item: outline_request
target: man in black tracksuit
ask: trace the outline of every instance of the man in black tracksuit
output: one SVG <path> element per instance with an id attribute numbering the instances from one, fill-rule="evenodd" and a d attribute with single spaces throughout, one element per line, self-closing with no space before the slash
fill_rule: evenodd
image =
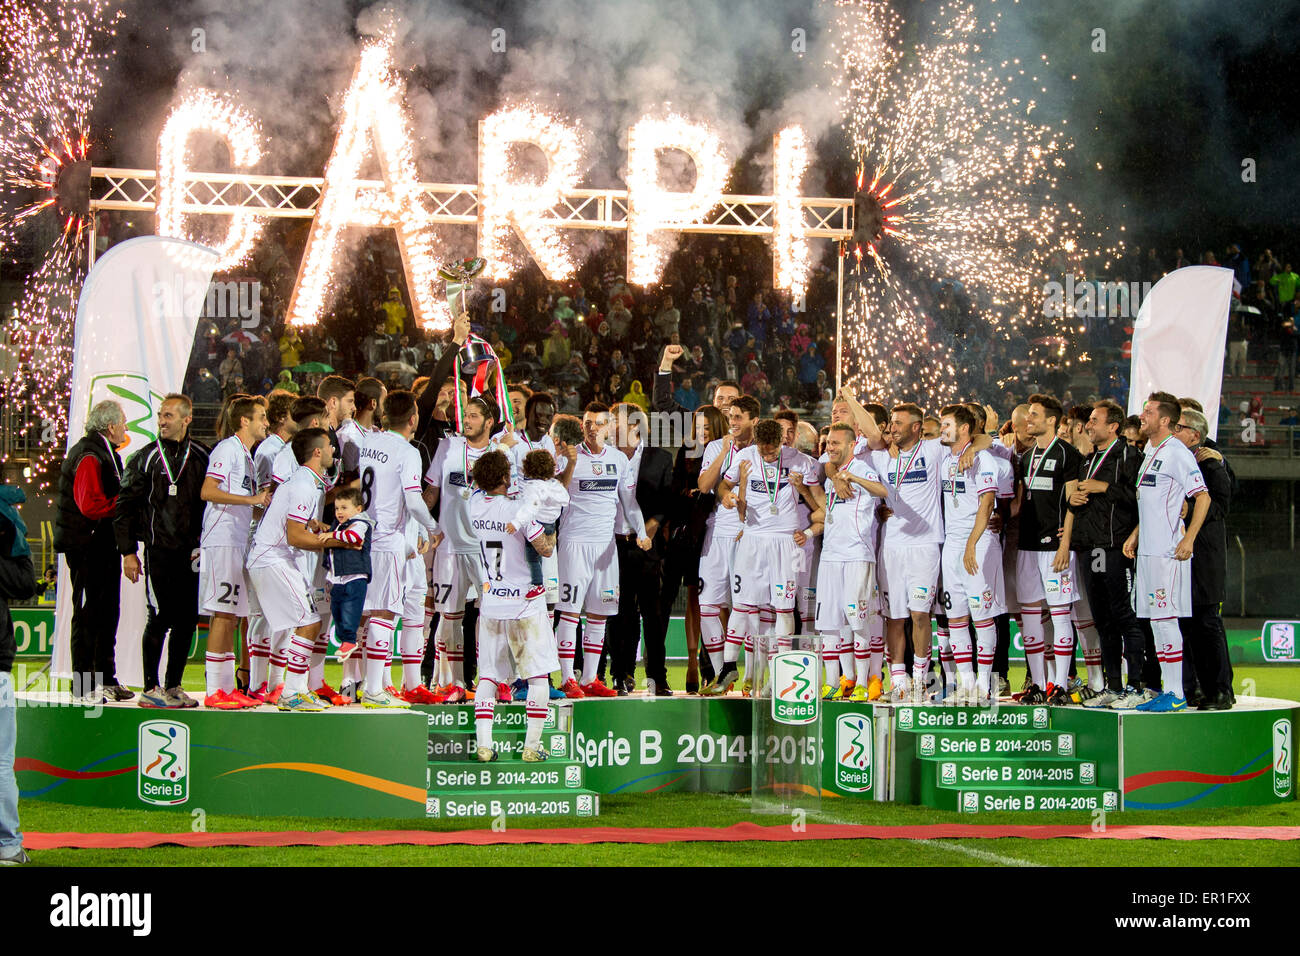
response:
<path id="1" fill-rule="evenodd" d="M 1197 539 L 1192 560 L 1192 616 L 1179 621 L 1192 666 L 1184 671 L 1185 690 L 1192 690 L 1199 681 L 1200 710 L 1230 710 L 1235 700 L 1232 689 L 1233 676 L 1220 609 L 1225 596 L 1226 558 L 1226 518 L 1232 497 L 1232 475 L 1221 453 L 1206 446 L 1205 437 L 1208 425 L 1202 413 L 1185 407 L 1173 434 L 1195 454 L 1211 499 L 1211 505 Z M 1189 707 L 1193 698 L 1188 695 Z"/>
<path id="2" fill-rule="evenodd" d="M 163 708 L 194 707 L 199 703 L 182 691 L 181 682 L 198 619 L 199 578 L 197 560 L 204 508 L 201 492 L 208 465 L 209 448 L 188 436 L 193 404 L 186 396 L 173 394 L 166 397 L 158 411 L 159 438 L 136 453 L 127 465 L 113 523 L 117 549 L 124 556 L 123 573 L 135 583 L 143 572 L 137 553 L 137 541 L 143 541 L 148 614 L 142 642 L 144 688 L 139 706 Z M 164 640 L 169 648 L 165 681 L 159 682 L 158 675 Z"/>
<path id="3" fill-rule="evenodd" d="M 1078 553 L 1077 563 L 1100 636 L 1106 689 L 1101 695 L 1086 702 L 1085 706 L 1104 707 L 1126 690 L 1120 661 L 1128 660 L 1128 684 L 1135 690 L 1141 690 L 1146 639 L 1134 613 L 1131 596 L 1135 563 L 1122 554 L 1122 545 L 1137 523 L 1136 482 L 1143 455 L 1118 435 L 1126 419 L 1125 411 L 1113 401 L 1096 402 L 1085 428 L 1095 450 L 1082 462 L 1077 489 L 1069 504 L 1074 516 L 1072 546 Z"/>

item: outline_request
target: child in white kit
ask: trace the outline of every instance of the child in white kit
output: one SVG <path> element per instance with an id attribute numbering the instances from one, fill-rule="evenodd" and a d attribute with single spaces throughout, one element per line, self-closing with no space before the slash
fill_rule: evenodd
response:
<path id="1" fill-rule="evenodd" d="M 556 462 L 551 454 L 544 450 L 534 450 L 523 457 L 523 477 L 520 493 L 522 507 L 515 519 L 522 528 L 535 519 L 544 527 L 553 547 L 556 524 L 562 509 L 569 504 L 569 493 L 555 477 Z M 530 542 L 525 549 L 530 570 L 532 586 L 527 595 L 531 600 L 545 591 L 542 557 Z"/>

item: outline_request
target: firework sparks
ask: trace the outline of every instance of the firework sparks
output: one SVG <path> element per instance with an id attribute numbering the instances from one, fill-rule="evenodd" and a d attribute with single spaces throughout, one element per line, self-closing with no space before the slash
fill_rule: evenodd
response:
<path id="1" fill-rule="evenodd" d="M 15 374 L 2 386 L 5 406 L 40 431 L 41 458 L 61 455 L 65 443 L 74 315 L 85 268 L 83 234 L 89 223 L 90 142 L 89 115 L 100 84 L 100 70 L 113 51 L 106 47 L 122 14 L 100 0 L 39 4 L 16 0 L 0 0 L 0 47 L 7 70 L 0 93 L 0 247 L 13 245 L 21 227 L 45 215 L 58 216 L 59 234 L 34 274 L 27 279 L 12 334 L 19 361 Z"/>
<path id="2" fill-rule="evenodd" d="M 186 232 L 182 207 L 186 203 L 190 162 L 189 144 L 194 134 L 204 132 L 220 136 L 230 149 L 232 165 L 238 168 L 248 168 L 260 161 L 262 155 L 261 136 L 256 123 L 248 112 L 219 94 L 205 90 L 188 91 L 170 115 L 160 135 L 158 155 L 157 235 L 202 241 Z M 219 249 L 221 256 L 216 266 L 218 272 L 234 269 L 248 257 L 262 229 L 263 221 L 249 212 L 238 212 L 231 215 L 229 229 Z"/>
<path id="3" fill-rule="evenodd" d="M 555 227 L 544 224 L 544 215 L 578 184 L 580 159 L 578 130 L 524 106 L 497 111 L 480 123 L 479 168 L 479 253 L 488 260 L 487 278 L 507 279 L 519 266 L 509 258 L 506 240 L 512 227 L 548 279 L 558 281 L 570 278 L 576 267 L 571 251 Z M 516 180 L 510 161 L 509 146 L 527 143 L 539 148 L 547 163 L 546 178 L 539 183 Z"/>
<path id="4" fill-rule="evenodd" d="M 1051 263 L 1059 264 L 1077 248 L 1075 211 L 1054 196 L 1070 143 L 1056 130 L 1028 118 L 1036 103 L 1014 95 L 1012 78 L 1001 76 L 980 58 L 981 40 L 996 24 L 981 26 L 972 6 L 960 0 L 940 6 L 927 38 L 906 52 L 900 39 L 902 18 L 881 0 L 836 0 L 835 60 L 842 103 L 859 170 L 854 224 L 863 240 L 851 248 L 856 281 L 846 304 L 846 350 L 855 353 L 853 380 L 874 394 L 914 398 L 930 403 L 956 396 L 958 359 L 942 340 L 931 295 L 936 288 L 960 289 L 980 307 L 980 320 L 998 328 L 991 335 L 1017 335 L 1038 311 L 1035 296 Z"/>
<path id="5" fill-rule="evenodd" d="M 342 108 L 342 116 L 335 146 L 326 167 L 323 193 L 310 230 L 297 281 L 288 306 L 288 321 L 295 326 L 315 325 L 332 295 L 344 228 L 351 226 L 394 228 L 407 277 L 416 324 L 425 329 L 444 330 L 451 326 L 450 307 L 435 293 L 442 285 L 437 273 L 442 250 L 429 222 L 415 166 L 412 135 L 392 63 L 392 33 L 366 43 Z M 361 187 L 358 181 L 363 161 L 373 153 L 377 156 L 383 182 L 380 188 Z"/>
<path id="6" fill-rule="evenodd" d="M 718 203 L 727 179 L 728 165 L 719 137 L 705 125 L 691 122 L 678 115 L 672 114 L 660 119 L 645 116 L 629 130 L 627 179 L 629 198 L 628 231 L 628 281 L 645 287 L 657 282 L 672 248 L 657 232 L 697 222 Z M 672 191 L 661 186 L 657 152 L 670 149 L 682 151 L 692 160 L 696 174 L 695 187 L 689 191 Z"/>
<path id="7" fill-rule="evenodd" d="M 804 233 L 803 211 L 800 193 L 803 178 L 810 161 L 806 134 L 801 127 L 791 126 L 781 131 L 774 140 L 774 195 L 773 242 L 774 287 L 791 291 L 795 298 L 801 297 L 806 289 L 809 267 L 809 245 Z"/>

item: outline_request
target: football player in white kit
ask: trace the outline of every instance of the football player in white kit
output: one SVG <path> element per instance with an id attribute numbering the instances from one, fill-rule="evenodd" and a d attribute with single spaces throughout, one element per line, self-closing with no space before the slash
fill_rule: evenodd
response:
<path id="1" fill-rule="evenodd" d="M 479 490 L 472 495 L 469 506 L 471 528 L 479 543 L 482 582 L 477 640 L 478 686 L 475 698 L 477 757 L 481 762 L 499 759 L 492 745 L 493 714 L 500 687 L 508 687 L 516 675 L 527 682 L 525 742 L 521 757 L 524 762 L 540 762 L 550 758 L 541 743 L 549 696 L 548 675 L 560 666 L 543 595 L 532 590 L 531 574 L 525 551 L 530 540 L 543 555 L 553 549 L 541 524 L 534 519 L 519 527 L 522 501 L 508 496 L 513 463 L 500 451 L 488 451 L 475 462 L 472 473 Z"/>
<path id="2" fill-rule="evenodd" d="M 472 491 L 472 465 L 482 454 L 500 447 L 517 467 L 517 441 L 507 432 L 500 445 L 490 437 L 499 413 L 488 399 L 477 396 L 466 401 L 462 422 L 462 434 L 448 434 L 439 444 L 425 476 L 424 500 L 430 511 L 440 503 L 440 522 L 445 538 L 438 543 L 434 554 L 430 587 L 440 617 L 436 637 L 440 652 L 435 680 L 446 703 L 458 703 L 468 699 L 463 663 L 464 641 L 463 619 L 467 592 L 476 588 L 480 580 L 478 543 L 469 526 L 468 502 Z"/>
<path id="3" fill-rule="evenodd" d="M 829 663 L 838 649 L 830 646 L 833 640 L 842 648 L 846 630 L 854 652 L 854 677 L 844 673 L 840 688 L 852 686 L 846 698 L 866 702 L 869 685 L 868 651 L 870 623 L 875 614 L 876 504 L 889 493 L 869 463 L 852 455 L 858 438 L 853 427 L 844 421 L 831 426 L 825 443 L 828 462 L 836 476 L 824 479 L 823 538 L 817 578 L 815 628 L 824 637 L 823 658 Z M 823 697 L 832 682 L 828 680 Z"/>
<path id="4" fill-rule="evenodd" d="M 891 669 L 891 696 L 894 701 L 906 700 L 910 688 L 912 698 L 918 702 L 925 699 L 931 656 L 930 609 L 936 598 L 943 533 L 940 465 L 946 453 L 938 439 L 922 439 L 923 411 L 913 403 L 903 403 L 892 408 L 890 426 L 894 443 L 888 450 L 872 452 L 872 463 L 890 492 L 885 503 L 890 513 L 884 523 L 877 572 L 886 620 L 886 635 Z M 912 640 L 914 653 L 913 680 L 910 686 L 904 664 L 905 622 L 910 614 L 913 626 Z"/>
<path id="5" fill-rule="evenodd" d="M 606 619 L 617 612 L 619 597 L 619 567 L 614 533 L 620 511 L 636 536 L 637 546 L 644 551 L 653 546 L 635 497 L 636 476 L 628 466 L 628 458 L 612 445 L 604 444 L 609 426 L 609 409 L 600 403 L 589 403 L 582 418 L 584 441 L 575 449 L 560 478 L 571 498 L 561 517 L 557 552 L 560 581 L 558 648 L 563 690 L 568 697 L 613 697 L 618 693 L 598 679 L 597 670 L 605 637 Z M 584 616 L 582 681 L 575 679 L 574 658 L 579 616 Z"/>
<path id="6" fill-rule="evenodd" d="M 706 532 L 699 565 L 699 593 L 701 638 L 716 677 L 700 691 L 709 691 L 724 666 L 723 609 L 732 607 L 735 600 L 734 573 L 734 556 L 741 527 L 739 515 L 734 506 L 726 507 L 719 500 Z M 713 493 L 735 457 L 752 443 L 754 426 L 760 414 L 760 406 L 756 398 L 742 395 L 732 400 L 725 412 L 730 426 L 729 434 L 710 441 L 702 456 L 698 487 L 701 493 Z M 750 653 L 746 654 L 746 673 L 750 670 Z"/>
<path id="7" fill-rule="evenodd" d="M 237 618 L 248 616 L 248 583 L 245 570 L 254 507 L 265 508 L 271 495 L 258 489 L 251 448 L 266 437 L 267 422 L 265 405 L 248 396 L 235 399 L 227 410 L 234 433 L 213 447 L 200 497 L 206 502 L 200 546 L 200 611 L 211 615 L 206 653 L 206 708 L 231 709 L 259 706 L 261 701 L 244 695 L 236 688 L 233 637 Z"/>
<path id="8" fill-rule="evenodd" d="M 1194 545 L 1212 501 L 1196 458 L 1183 443 L 1174 439 L 1172 428 L 1180 421 L 1181 411 L 1177 398 L 1168 392 L 1152 392 L 1141 413 L 1141 432 L 1147 443 L 1137 482 L 1138 524 L 1123 546 L 1123 554 L 1137 561 L 1133 594 L 1137 617 L 1150 620 L 1161 670 L 1162 694 L 1136 706 L 1137 711 L 1174 712 L 1188 709 L 1183 693 L 1182 662 L 1183 640 L 1177 619 L 1192 616 L 1191 565 Z M 1186 497 L 1195 499 L 1185 528 L 1180 512 Z M 1118 710 L 1129 695 L 1110 705 Z"/>
<path id="9" fill-rule="evenodd" d="M 289 444 L 300 467 L 276 490 L 255 534 L 248 561 L 249 575 L 259 593 L 261 606 L 268 628 L 274 633 L 290 633 L 286 649 L 287 672 L 284 689 L 275 703 L 280 710 L 309 712 L 322 710 L 326 704 L 309 689 L 308 678 L 311 657 L 322 624 L 298 552 L 303 550 L 318 552 L 327 547 L 353 547 L 325 532 L 318 519 L 327 485 L 322 475 L 333 464 L 333 447 L 326 430 L 306 427 L 298 432 Z"/>
<path id="10" fill-rule="evenodd" d="M 360 454 L 361 487 L 366 514 L 373 526 L 371 545 L 371 580 L 366 594 L 365 609 L 371 615 L 367 629 L 364 688 L 362 703 L 365 707 L 406 707 L 410 704 L 389 690 L 389 662 L 397 616 L 404 613 L 408 558 L 407 528 L 409 519 L 414 518 L 431 539 L 439 530 L 421 495 L 420 456 L 411 441 L 419 422 L 414 394 L 404 390 L 388 393 L 383 414 L 388 431 L 366 434 Z"/>
<path id="11" fill-rule="evenodd" d="M 738 653 L 746 635 L 787 637 L 794 634 L 794 611 L 798 593 L 796 578 L 797 560 L 810 529 L 800 526 L 798 507 L 801 497 L 796 484 L 817 485 L 820 471 L 816 461 L 794 449 L 783 446 L 781 424 L 768 418 L 754 425 L 754 443 L 734 456 L 719 486 L 719 498 L 724 507 L 739 507 L 743 533 L 736 548 L 733 572 L 735 604 L 728 628 L 723 666 L 715 681 L 701 691 L 710 695 L 726 694 L 738 678 Z M 768 631 L 759 612 L 767 609 L 773 622 Z M 814 498 L 821 496 L 821 487 L 814 488 Z"/>
<path id="12" fill-rule="evenodd" d="M 961 457 L 971 446 L 977 420 L 964 405 L 951 405 L 940 410 L 940 441 L 950 452 L 940 464 L 945 521 L 945 537 L 941 557 L 942 604 L 947 613 L 949 636 L 957 672 L 955 693 L 944 700 L 958 705 L 983 704 L 989 700 L 996 633 L 994 618 L 1004 610 L 1000 540 L 990 527 L 998 489 L 998 471 L 995 458 L 989 451 L 977 451 L 968 470 L 961 467 Z M 977 681 L 973 672 L 973 658 L 969 625 L 973 619 L 980 658 Z"/>

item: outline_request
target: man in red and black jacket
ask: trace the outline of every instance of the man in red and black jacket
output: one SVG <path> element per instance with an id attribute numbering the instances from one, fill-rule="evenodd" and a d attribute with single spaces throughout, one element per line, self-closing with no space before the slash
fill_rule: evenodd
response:
<path id="1" fill-rule="evenodd" d="M 133 699 L 134 694 L 120 684 L 116 676 L 115 647 L 122 569 L 114 533 L 113 521 L 124 468 L 116 450 L 126 438 L 126 419 L 121 405 L 109 399 L 94 406 L 86 418 L 86 435 L 69 450 L 60 472 L 54 534 L 54 550 L 64 555 L 71 577 L 73 600 L 70 643 L 74 696 L 85 703 L 98 703 L 106 697 L 116 701 Z"/>

